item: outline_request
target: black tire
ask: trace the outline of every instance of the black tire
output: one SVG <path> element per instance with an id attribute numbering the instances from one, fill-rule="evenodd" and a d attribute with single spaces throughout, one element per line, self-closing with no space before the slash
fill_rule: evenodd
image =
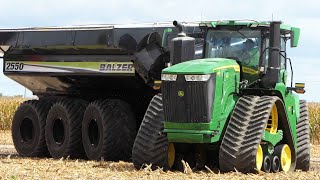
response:
<path id="1" fill-rule="evenodd" d="M 46 124 L 45 131 L 46 129 L 45 135 L 47 146 L 50 153 L 53 158 L 57 158 L 66 157 L 70 156 L 70 158 L 82 158 L 84 154 L 82 143 L 81 134 L 81 127 L 84 111 L 88 102 L 82 100 L 76 99 L 64 99 L 59 101 L 52 106 L 48 114 Z"/>
<path id="2" fill-rule="evenodd" d="M 20 156 L 31 157 L 44 157 L 48 155 L 48 152 L 45 139 L 45 131 L 46 117 L 48 112 L 50 108 L 50 104 L 43 101 L 34 100 L 30 100 L 21 104 L 15 113 L 12 124 L 12 135 L 13 143 L 16 149 Z"/>
<path id="3" fill-rule="evenodd" d="M 267 173 L 270 173 L 272 164 L 270 157 L 271 156 L 266 155 L 268 156 L 265 156 L 263 161 L 262 170 Z"/>
<path id="4" fill-rule="evenodd" d="M 234 109 L 228 124 L 220 147 L 219 154 L 219 162 L 220 170 L 223 172 L 235 171 L 236 170 L 245 173 L 253 172 L 257 172 L 256 165 L 256 158 L 257 150 L 264 132 L 265 127 L 272 109 L 273 104 L 277 101 L 281 101 L 278 97 L 268 96 L 264 96 L 260 97 L 256 96 L 242 96 L 238 101 Z"/>
<path id="5" fill-rule="evenodd" d="M 133 164 L 136 169 L 140 169 L 146 165 L 152 164 L 151 168 L 155 169 L 159 167 L 165 170 L 169 170 L 168 161 L 168 146 L 169 144 L 166 136 L 163 132 L 164 128 L 164 118 L 163 109 L 162 98 L 161 94 L 157 94 L 159 95 L 154 96 L 150 103 L 142 122 L 136 138 L 133 147 L 132 156 Z"/>
<path id="6" fill-rule="evenodd" d="M 300 117 L 297 123 L 296 129 L 297 133 L 297 154 L 296 169 L 298 169 L 304 171 L 308 171 L 310 167 L 310 133 L 309 124 L 308 111 L 307 102 L 304 100 L 300 100 Z"/>
<path id="7" fill-rule="evenodd" d="M 271 171 L 274 173 L 276 173 L 280 171 L 280 161 L 278 156 L 272 156 L 270 157 L 271 161 Z"/>
<path id="8" fill-rule="evenodd" d="M 98 160 L 102 159 L 110 161 L 120 161 L 118 160 L 130 161 L 131 159 L 132 148 L 136 133 L 135 117 L 131 107 L 129 104 L 121 100 L 98 100 L 90 103 L 85 112 L 82 124 L 82 138 L 83 144 L 87 157 L 92 160 Z"/>

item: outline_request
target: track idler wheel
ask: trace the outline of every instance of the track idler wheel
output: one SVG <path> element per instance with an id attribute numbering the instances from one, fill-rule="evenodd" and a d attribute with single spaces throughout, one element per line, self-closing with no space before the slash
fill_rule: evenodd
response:
<path id="1" fill-rule="evenodd" d="M 271 156 L 270 158 L 272 163 L 271 164 L 271 171 L 274 173 L 276 173 L 280 171 L 280 161 L 278 156 Z"/>
<path id="2" fill-rule="evenodd" d="M 280 169 L 285 172 L 288 172 L 290 169 L 292 160 L 291 157 L 291 151 L 290 147 L 286 144 L 284 144 L 276 146 L 274 151 L 274 155 L 278 156 L 280 161 Z"/>
<path id="3" fill-rule="evenodd" d="M 258 171 L 261 170 L 262 167 L 264 162 L 263 153 L 263 151 L 261 145 L 259 145 L 257 150 L 256 159 L 256 168 Z"/>
<path id="4" fill-rule="evenodd" d="M 269 157 L 268 155 L 264 157 L 262 169 L 263 171 L 269 173 L 271 170 L 271 162 L 270 155 Z"/>

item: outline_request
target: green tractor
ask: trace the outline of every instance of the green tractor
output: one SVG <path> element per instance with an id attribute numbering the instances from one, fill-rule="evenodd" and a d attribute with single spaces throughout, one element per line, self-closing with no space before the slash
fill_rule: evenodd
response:
<path id="1" fill-rule="evenodd" d="M 283 24 L 277 21 L 268 22 L 246 21 L 225 21 L 203 22 L 199 24 L 201 31 L 200 35 L 204 38 L 202 54 L 203 59 L 194 59 L 195 39 L 185 35 L 183 26 L 174 20 L 174 24 L 181 32 L 171 41 L 170 64 L 161 73 L 161 93 L 153 97 L 146 112 L 134 143 L 132 154 L 133 165 L 138 169 L 150 164 L 153 169 L 160 168 L 166 170 L 183 168 L 182 160 L 188 163 L 192 168 L 201 169 L 205 167 L 219 167 L 221 172 L 238 171 L 245 173 L 263 171 L 267 172 L 292 171 L 299 169 L 308 172 L 310 164 L 310 146 L 308 113 L 306 101 L 300 100 L 297 93 L 305 93 L 303 82 L 292 85 L 293 77 L 291 61 L 287 56 L 286 47 L 288 39 L 291 47 L 297 47 L 301 29 Z M 291 70 L 291 83 L 287 84 L 288 66 Z"/>

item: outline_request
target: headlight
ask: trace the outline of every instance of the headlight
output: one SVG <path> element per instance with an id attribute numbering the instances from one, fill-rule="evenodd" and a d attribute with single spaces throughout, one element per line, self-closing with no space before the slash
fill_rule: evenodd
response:
<path id="1" fill-rule="evenodd" d="M 185 75 L 186 82 L 187 81 L 208 81 L 208 79 L 209 79 L 211 75 L 209 74 L 205 74 L 207 75 Z"/>
<path id="2" fill-rule="evenodd" d="M 162 74 L 161 76 L 161 80 L 164 81 L 176 81 L 177 77 L 177 75 L 173 74 Z"/>

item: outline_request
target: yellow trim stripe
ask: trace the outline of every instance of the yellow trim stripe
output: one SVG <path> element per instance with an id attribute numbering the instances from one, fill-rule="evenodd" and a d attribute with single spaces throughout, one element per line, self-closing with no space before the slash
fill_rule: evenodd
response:
<path id="1" fill-rule="evenodd" d="M 305 88 L 305 84 L 303 83 L 295 83 L 295 87 Z"/>
<path id="2" fill-rule="evenodd" d="M 218 67 L 213 69 L 213 71 L 218 70 L 232 68 L 235 70 L 233 71 L 240 72 L 240 66 L 238 65 L 227 65 L 229 66 L 224 66 Z"/>
<path id="3" fill-rule="evenodd" d="M 255 75 L 259 73 L 260 72 L 256 70 L 248 67 L 243 67 L 245 66 L 242 67 L 243 73 L 254 75 Z"/>

